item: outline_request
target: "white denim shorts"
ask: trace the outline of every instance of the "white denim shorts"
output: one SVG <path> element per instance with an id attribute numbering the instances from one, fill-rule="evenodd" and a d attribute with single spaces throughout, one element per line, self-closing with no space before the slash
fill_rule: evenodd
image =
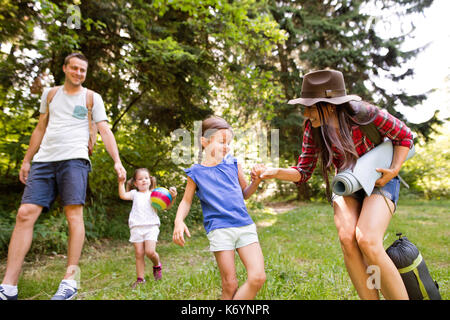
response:
<path id="1" fill-rule="evenodd" d="M 130 229 L 130 237 L 129 241 L 134 243 L 147 241 L 148 240 L 157 241 L 160 230 L 158 225 L 146 225 L 144 226 L 135 226 Z"/>
<path id="2" fill-rule="evenodd" d="M 256 242 L 259 242 L 256 227 L 254 223 L 253 224 L 241 227 L 235 227 L 214 229 L 207 234 L 210 244 L 210 252 L 218 251 L 233 250 L 238 248 L 243 247 Z"/>

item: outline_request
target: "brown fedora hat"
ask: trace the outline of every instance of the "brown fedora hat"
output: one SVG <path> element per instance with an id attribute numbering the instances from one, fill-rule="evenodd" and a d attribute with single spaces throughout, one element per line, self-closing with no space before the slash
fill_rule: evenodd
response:
<path id="1" fill-rule="evenodd" d="M 288 104 L 299 104 L 307 106 L 311 106 L 318 102 L 326 102 L 337 105 L 350 101 L 360 101 L 361 97 L 354 95 L 347 95 L 344 79 L 342 72 L 334 70 L 319 70 L 305 74 L 302 85 L 301 97 L 296 99 L 290 100 Z"/>

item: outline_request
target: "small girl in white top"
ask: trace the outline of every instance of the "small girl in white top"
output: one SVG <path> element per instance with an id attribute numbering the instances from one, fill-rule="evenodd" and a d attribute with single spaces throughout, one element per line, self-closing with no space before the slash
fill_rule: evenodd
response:
<path id="1" fill-rule="evenodd" d="M 122 200 L 133 200 L 132 209 L 129 216 L 130 238 L 129 242 L 133 242 L 135 249 L 137 280 L 133 283 L 132 288 L 136 288 L 140 284 L 145 283 L 144 273 L 145 271 L 145 255 L 153 262 L 153 274 L 156 281 L 162 279 L 162 271 L 161 262 L 158 254 L 155 250 L 159 232 L 160 220 L 155 209 L 151 205 L 150 195 L 152 190 L 156 187 L 156 178 L 150 175 L 149 170 L 145 168 L 140 168 L 135 171 L 133 178 L 128 181 L 126 191 L 124 185 L 126 178 L 119 179 L 119 195 Z M 169 191 L 173 199 L 167 209 L 171 207 L 175 200 L 177 192 L 175 187 L 171 187 Z"/>

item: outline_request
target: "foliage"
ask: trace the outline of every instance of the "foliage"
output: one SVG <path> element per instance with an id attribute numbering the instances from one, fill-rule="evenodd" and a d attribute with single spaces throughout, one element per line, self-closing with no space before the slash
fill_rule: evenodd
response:
<path id="1" fill-rule="evenodd" d="M 309 70 L 328 67 L 340 69 L 345 73 L 349 91 L 386 108 L 401 118 L 392 108 L 398 100 L 412 106 L 425 96 L 392 95 L 370 82 L 370 78 L 382 69 L 395 81 L 412 74 L 411 70 L 395 77 L 392 71 L 416 54 L 417 50 L 405 52 L 399 49 L 405 35 L 384 40 L 369 23 L 372 16 L 361 13 L 361 7 L 371 1 L 311 1 L 245 0 L 241 1 L 193 0 L 152 1 L 132 0 L 99 1 L 27 0 L 0 0 L 0 171 L 2 196 L 0 200 L 0 243 L 5 251 L 23 188 L 18 181 L 19 169 L 33 129 L 37 122 L 40 95 L 44 87 L 64 83 L 62 67 L 64 56 L 74 51 L 83 52 L 89 59 L 88 75 L 85 84 L 103 97 L 110 123 L 118 144 L 122 161 L 130 177 L 137 167 L 148 167 L 161 186 L 176 186 L 181 199 L 186 179 L 182 169 L 192 164 L 173 162 L 172 151 L 178 142 L 171 139 L 173 131 L 180 128 L 188 130 L 193 138 L 194 122 L 212 113 L 224 116 L 236 131 L 279 129 L 280 144 L 279 149 L 280 163 L 286 167 L 296 162 L 301 149 L 302 115 L 296 107 L 288 105 L 286 101 L 300 95 L 302 75 Z M 117 182 L 111 159 L 100 142 L 92 157 L 92 171 L 89 178 L 88 205 L 85 210 L 87 238 L 116 237 L 122 239 L 127 237 L 126 218 L 130 204 L 119 200 L 117 194 Z M 32 248 L 61 251 L 67 235 L 63 214 L 59 209 L 42 216 L 36 226 L 35 243 L 49 237 L 48 245 L 39 244 Z M 293 184 L 277 182 L 275 196 L 283 197 L 297 193 L 305 198 L 323 198 L 323 182 L 316 172 L 300 193 Z M 405 14 L 420 12 L 432 3 L 428 0 L 390 0 L 381 2 L 386 10 L 402 8 Z M 424 167 L 406 167 L 413 187 L 431 197 L 436 193 L 447 195 L 422 180 Z M 434 118 L 427 123 L 412 127 L 425 139 L 433 129 Z M 201 222 L 201 210 L 197 199 L 188 218 Z M 251 166 L 265 157 L 243 158 L 247 177 Z M 164 222 L 171 226 L 177 206 L 161 215 Z M 235 143 L 244 149 L 255 144 L 250 135 Z M 80 21 L 79 28 L 72 28 L 71 22 Z"/>
<path id="2" fill-rule="evenodd" d="M 450 131 L 448 125 L 435 130 L 440 134 L 433 134 L 432 141 L 415 145 L 416 153 L 414 157 L 404 163 L 401 175 L 410 185 L 412 191 L 418 193 L 420 197 L 427 199 L 439 199 L 444 198 L 448 199 L 450 196 L 449 189 L 450 191 L 450 143 L 448 137 Z"/>

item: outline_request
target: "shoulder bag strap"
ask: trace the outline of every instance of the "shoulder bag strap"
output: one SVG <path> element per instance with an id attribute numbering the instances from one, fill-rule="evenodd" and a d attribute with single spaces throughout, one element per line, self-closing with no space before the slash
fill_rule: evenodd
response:
<path id="1" fill-rule="evenodd" d="M 50 104 L 52 101 L 57 91 L 61 86 L 55 86 L 50 89 L 47 95 L 46 104 L 47 108 L 46 115 L 46 127 L 48 124 L 50 111 L 49 108 Z"/>
<path id="2" fill-rule="evenodd" d="M 87 89 L 86 96 L 86 106 L 88 110 L 89 140 L 88 147 L 89 155 L 92 155 L 93 149 L 96 142 L 97 136 L 97 128 L 92 116 L 93 102 L 93 91 L 89 89 Z"/>

